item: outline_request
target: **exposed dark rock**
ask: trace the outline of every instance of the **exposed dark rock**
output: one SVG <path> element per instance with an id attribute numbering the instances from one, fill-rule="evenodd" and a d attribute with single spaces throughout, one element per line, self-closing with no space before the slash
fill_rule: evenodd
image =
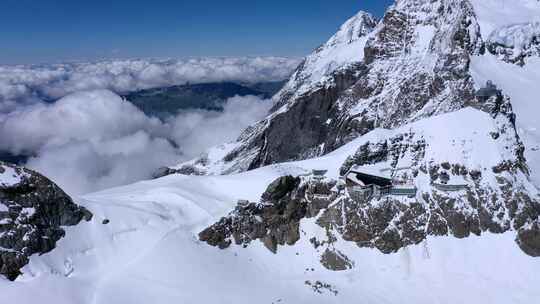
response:
<path id="1" fill-rule="evenodd" d="M 268 201 L 277 201 L 284 197 L 287 194 L 297 187 L 297 186 L 301 179 L 290 176 L 284 176 L 277 179 L 269 185 L 265 192 L 262 194 L 261 198 L 263 202 Z"/>
<path id="2" fill-rule="evenodd" d="M 345 255 L 338 250 L 334 249 L 327 248 L 321 257 L 321 264 L 326 268 L 330 270 L 337 271 L 341 271 L 353 268 L 353 264 L 346 255 Z"/>
<path id="3" fill-rule="evenodd" d="M 152 175 L 152 178 L 156 179 L 159 178 L 174 174 L 176 173 L 176 170 L 166 167 L 160 167 L 162 168 L 158 168 Z"/>
<path id="4" fill-rule="evenodd" d="M 206 172 L 199 170 L 196 166 L 192 165 L 186 164 L 177 169 L 166 167 L 162 167 L 157 170 L 152 174 L 152 178 L 156 179 L 170 175 L 176 174 L 189 175 L 198 175 L 196 176 L 204 175 Z"/>
<path id="5" fill-rule="evenodd" d="M 0 162 L 0 176 L 5 176 L 7 181 L 11 176 L 11 182 L 0 182 L 0 274 L 5 275 L 8 279 L 13 280 L 20 274 L 20 269 L 28 263 L 28 259 L 31 255 L 46 253 L 54 249 L 57 241 L 66 234 L 62 226 L 76 225 L 83 220 L 90 221 L 93 215 L 86 209 L 75 204 L 70 197 L 55 184 L 45 177 L 38 173 L 25 168 Z"/>
<path id="6" fill-rule="evenodd" d="M 233 239 L 237 245 L 247 246 L 252 240 L 261 240 L 268 249 L 275 253 L 279 245 L 294 245 L 300 238 L 300 232 L 299 227 L 301 219 L 317 215 L 320 209 L 327 207 L 331 200 L 330 194 L 335 195 L 330 191 L 336 182 L 327 183 L 323 181 L 317 181 L 312 183 L 290 176 L 283 176 L 271 183 L 263 194 L 260 203 L 241 203 L 228 216 L 223 218 L 217 223 L 202 231 L 199 235 L 200 240 L 221 248 L 226 248 L 231 245 Z M 310 198 L 310 202 L 306 201 L 306 197 Z"/>
<path id="7" fill-rule="evenodd" d="M 326 291 L 330 292 L 335 295 L 337 295 L 338 291 L 330 284 L 319 281 L 312 282 L 308 280 L 304 282 L 306 285 L 311 287 L 313 291 L 317 293 L 322 294 Z"/>
<path id="8" fill-rule="evenodd" d="M 325 123 L 339 115 L 334 108 L 334 104 L 344 90 L 356 82 L 364 66 L 360 65 L 354 65 L 343 70 L 338 71 L 333 75 L 334 85 L 317 89 L 307 95 L 299 97 L 287 112 L 275 116 L 267 122 L 268 126 L 263 133 L 258 133 L 257 137 L 251 138 L 251 145 L 242 148 L 257 148 L 258 152 L 248 168 L 255 168 L 273 163 L 286 161 L 292 159 L 305 158 L 320 154 L 320 145 L 336 130 L 336 126 Z M 233 154 L 238 155 L 239 151 L 232 151 Z"/>
<path id="9" fill-rule="evenodd" d="M 518 235 L 516 240 L 522 250 L 529 255 L 535 257 L 540 257 L 540 226 L 537 221 L 535 224 L 531 225 L 531 227 L 523 228 L 518 231 Z"/>

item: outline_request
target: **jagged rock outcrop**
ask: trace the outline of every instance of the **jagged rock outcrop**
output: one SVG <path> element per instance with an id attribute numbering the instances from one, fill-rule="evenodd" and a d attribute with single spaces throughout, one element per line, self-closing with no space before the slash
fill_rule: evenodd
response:
<path id="1" fill-rule="evenodd" d="M 371 14 L 361 11 L 345 22 L 336 33 L 324 44 L 319 47 L 301 62 L 284 87 L 275 98 L 276 102 L 272 109 L 273 113 L 288 103 L 293 102 L 299 97 L 317 88 L 323 88 L 330 84 L 340 85 L 340 81 L 333 78 L 340 70 L 355 70 L 354 65 L 362 61 L 362 50 L 369 35 L 375 28 L 378 22 Z M 343 89 L 347 87 L 342 85 Z"/>
<path id="2" fill-rule="evenodd" d="M 530 225 L 523 227 L 518 231 L 518 235 L 516 240 L 519 245 L 521 249 L 529 255 L 535 257 L 540 257 L 540 224 L 538 220 Z"/>
<path id="3" fill-rule="evenodd" d="M 327 248 L 324 252 L 321 257 L 321 264 L 326 268 L 333 271 L 341 271 L 353 268 L 354 264 L 350 261 L 348 257 L 338 250 L 334 249 Z"/>
<path id="4" fill-rule="evenodd" d="M 440 182 L 441 176 L 447 175 L 449 179 L 460 178 L 472 182 L 468 189 L 452 193 L 434 188 L 426 188 L 415 198 L 391 197 L 371 197 L 360 201 L 352 199 L 347 192 L 336 187 L 336 181 L 305 178 L 282 177 L 274 182 L 265 193 L 260 203 L 251 203 L 237 207 L 231 214 L 200 233 L 199 238 L 211 245 L 226 249 L 233 243 L 245 246 L 255 240 L 260 240 L 270 250 L 276 254 L 279 245 L 294 245 L 300 238 L 300 223 L 302 219 L 316 217 L 316 223 L 327 231 L 325 239 L 311 238 L 311 242 L 316 249 L 322 246 L 326 247 L 321 257 L 321 264 L 328 269 L 337 271 L 352 268 L 355 263 L 332 246 L 338 236 L 346 241 L 354 242 L 360 247 L 376 248 L 384 253 L 393 253 L 406 246 L 421 243 L 428 235 L 439 236 L 451 235 L 458 238 L 465 238 L 472 234 L 480 235 L 484 232 L 501 233 L 511 230 L 518 231 L 517 243 L 524 252 L 532 256 L 539 256 L 540 234 L 539 224 L 540 208 L 539 197 L 530 197 L 525 188 L 515 188 L 505 176 L 513 170 L 496 174 L 498 188 L 490 188 L 482 185 L 489 177 L 459 164 L 431 164 L 427 167 L 421 165 L 416 173 L 417 179 L 428 178 L 431 183 Z M 285 186 L 276 188 L 277 184 Z"/>
<path id="5" fill-rule="evenodd" d="M 89 221 L 92 217 L 91 213 L 83 207 L 76 205 L 69 196 L 47 178 L 36 172 L 22 167 L 0 162 L 0 274 L 13 281 L 20 273 L 20 269 L 28 263 L 28 259 L 31 255 L 47 253 L 55 248 L 56 242 L 64 236 L 65 232 L 62 226 L 71 226 L 76 225 L 83 220 Z"/>
<path id="6" fill-rule="evenodd" d="M 332 184 L 322 183 L 304 183 L 300 177 L 284 176 L 271 183 L 261 197 L 261 202 L 239 204 L 231 214 L 203 231 L 199 234 L 199 238 L 209 244 L 223 249 L 228 247 L 233 243 L 246 246 L 253 240 L 261 240 L 268 249 L 275 253 L 279 245 L 294 245 L 300 238 L 299 228 L 301 219 L 314 216 L 330 202 L 327 200 L 323 200 L 319 197 L 315 197 L 315 193 L 331 193 Z M 306 201 L 305 197 L 310 197 L 310 204 Z"/>

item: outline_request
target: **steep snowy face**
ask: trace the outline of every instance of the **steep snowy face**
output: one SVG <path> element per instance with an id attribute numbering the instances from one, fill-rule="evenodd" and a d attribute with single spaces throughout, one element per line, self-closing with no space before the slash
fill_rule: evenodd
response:
<path id="1" fill-rule="evenodd" d="M 342 25 L 337 33 L 333 36 L 324 44 L 319 47 L 300 64 L 280 93 L 275 96 L 276 104 L 273 109 L 278 109 L 285 104 L 318 86 L 323 86 L 337 69 L 342 69 L 354 63 L 362 62 L 363 58 L 363 49 L 369 33 L 373 31 L 378 22 L 371 14 L 361 11 L 351 18 Z"/>
<path id="2" fill-rule="evenodd" d="M 235 146 L 229 145 L 226 157 L 218 160 L 208 158 L 198 162 L 200 167 L 213 167 L 205 170 L 216 172 L 236 172 L 288 160 L 301 159 L 326 153 L 378 127 L 394 128 L 425 117 L 456 110 L 475 102 L 473 81 L 469 73 L 471 55 L 481 52 L 483 45 L 480 36 L 480 30 L 471 3 L 465 0 L 401 0 L 391 7 L 373 31 L 354 42 L 363 48 L 363 55 L 353 62 L 349 61 L 338 68 L 333 68 L 320 79 L 317 85 L 312 85 L 313 81 L 303 82 L 299 75 L 321 75 L 312 72 L 325 65 L 308 63 L 331 62 L 340 53 L 348 53 L 347 48 L 350 44 L 340 43 L 367 31 L 357 30 L 351 20 L 323 47 L 310 55 L 291 79 L 287 87 L 278 95 L 275 110 L 269 117 L 244 132 Z"/>
<path id="3" fill-rule="evenodd" d="M 470 0 L 473 6 L 479 22 L 482 36 L 484 37 L 488 37 L 496 30 L 509 25 L 521 24 L 531 22 L 540 21 L 540 5 L 538 0 L 517 0 L 513 1 L 505 0 Z"/>
<path id="4" fill-rule="evenodd" d="M 499 28 L 490 34 L 487 46 L 490 52 L 497 55 L 507 62 L 517 63 L 521 65 L 525 65 L 525 58 L 535 56 L 540 56 L 540 22 L 530 22 L 528 23 L 514 24 Z"/>

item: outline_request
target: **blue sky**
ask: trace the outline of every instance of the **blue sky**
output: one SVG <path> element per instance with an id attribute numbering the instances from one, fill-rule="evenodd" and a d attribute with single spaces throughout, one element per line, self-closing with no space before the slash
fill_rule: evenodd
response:
<path id="1" fill-rule="evenodd" d="M 258 1 L 250 0 L 218 1 L 200 0 L 196 1 L 168 0 L 143 1 L 139 0 L 95 0 L 91 1 L 71 0 L 0 0 L 0 63 L 32 63 L 77 60 L 93 60 L 102 58 L 167 57 L 179 58 L 194 56 L 243 56 L 260 55 L 303 56 L 323 42 L 349 17 L 361 9 L 381 16 L 392 0 L 288 0 Z"/>

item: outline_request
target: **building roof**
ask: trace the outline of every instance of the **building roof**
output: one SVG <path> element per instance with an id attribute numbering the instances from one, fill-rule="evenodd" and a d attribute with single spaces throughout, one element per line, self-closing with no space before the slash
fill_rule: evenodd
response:
<path id="1" fill-rule="evenodd" d="M 392 180 L 383 176 L 377 175 L 373 175 L 368 173 L 360 172 L 355 170 L 351 170 L 347 175 L 347 176 L 352 175 L 352 180 L 357 183 L 359 182 L 364 185 L 376 185 L 382 187 L 391 186 L 392 184 Z"/>
<path id="2" fill-rule="evenodd" d="M 379 176 L 385 178 L 391 179 L 392 170 L 388 170 L 386 167 L 382 167 L 377 165 L 365 165 L 361 166 L 355 165 L 348 171 L 353 172 L 358 172 L 375 176 Z"/>

